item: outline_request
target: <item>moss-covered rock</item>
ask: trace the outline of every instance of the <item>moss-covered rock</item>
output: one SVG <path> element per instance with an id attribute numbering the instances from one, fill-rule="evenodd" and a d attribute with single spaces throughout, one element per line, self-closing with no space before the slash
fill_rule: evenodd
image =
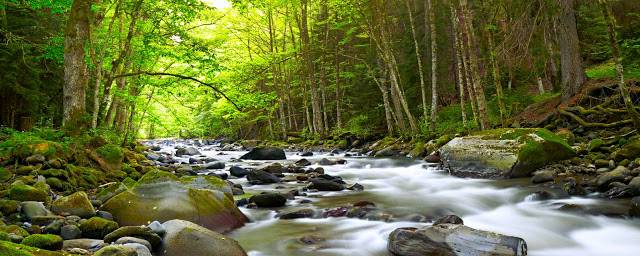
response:
<path id="1" fill-rule="evenodd" d="M 614 160 L 617 162 L 627 159 L 632 160 L 638 157 L 640 157 L 640 138 L 636 138 L 627 142 L 625 145 L 613 154 Z"/>
<path id="2" fill-rule="evenodd" d="M 28 175 L 35 171 L 36 170 L 36 166 L 18 166 L 14 171 L 16 174 L 21 175 Z"/>
<path id="3" fill-rule="evenodd" d="M 48 169 L 46 170 L 40 170 L 39 169 L 38 174 L 43 176 L 46 177 L 54 177 L 62 179 L 67 179 L 68 177 L 68 173 L 66 170 L 58 169 Z"/>
<path id="4" fill-rule="evenodd" d="M 131 188 L 113 197 L 102 205 L 101 210 L 111 212 L 121 226 L 128 226 L 145 225 L 155 220 L 162 221 L 173 219 L 182 219 L 192 221 L 211 229 L 223 232 L 229 231 L 243 225 L 247 219 L 236 207 L 228 185 L 219 179 L 211 177 L 207 178 L 185 178 L 181 180 L 171 173 L 155 170 L 146 174 Z"/>
<path id="5" fill-rule="evenodd" d="M 31 247 L 26 245 L 18 244 L 6 241 L 0 241 L 0 255 L 7 256 L 61 256 L 65 255 L 63 253 L 45 250 L 38 248 Z"/>
<path id="6" fill-rule="evenodd" d="M 164 238 L 163 248 L 160 250 L 164 256 L 177 256 L 181 255 L 200 256 L 214 255 L 237 256 L 246 256 L 245 251 L 240 246 L 237 241 L 223 235 L 200 226 L 188 221 L 180 220 L 172 220 L 164 223 L 167 232 Z"/>
<path id="7" fill-rule="evenodd" d="M 6 216 L 18 212 L 20 208 L 20 202 L 15 200 L 10 200 L 0 199 L 0 213 L 1 213 Z"/>
<path id="8" fill-rule="evenodd" d="M 138 254 L 135 249 L 127 247 L 120 245 L 111 245 L 103 248 L 97 251 L 94 255 L 95 256 L 138 256 Z"/>
<path id="9" fill-rule="evenodd" d="M 51 209 L 54 213 L 58 214 L 75 215 L 80 217 L 85 218 L 91 217 L 95 215 L 95 210 L 88 198 L 87 194 L 82 191 L 81 192 L 77 192 L 68 196 L 59 198 L 52 203 Z"/>
<path id="10" fill-rule="evenodd" d="M 162 238 L 158 235 L 154 233 L 151 229 L 145 226 L 124 226 L 126 227 L 121 227 L 105 236 L 104 241 L 107 243 L 112 243 L 120 238 L 125 237 L 134 237 L 142 239 L 148 241 L 152 247 L 156 249 L 159 248 L 162 243 Z"/>
<path id="11" fill-rule="evenodd" d="M 26 230 L 16 225 L 8 225 L 6 226 L 0 226 L 0 231 L 17 235 L 24 237 L 28 236 L 29 234 Z"/>
<path id="12" fill-rule="evenodd" d="M 22 240 L 21 244 L 37 248 L 48 250 L 58 250 L 62 249 L 63 243 L 63 239 L 59 236 L 51 234 L 35 234 L 26 237 Z"/>
<path id="13" fill-rule="evenodd" d="M 99 201 L 105 202 L 114 196 L 118 194 L 127 190 L 127 186 L 120 182 L 114 182 L 103 188 L 96 194 L 96 199 L 101 200 Z"/>
<path id="14" fill-rule="evenodd" d="M 13 177 L 13 173 L 5 168 L 4 167 L 0 167 L 0 182 L 5 182 L 12 178 Z"/>
<path id="15" fill-rule="evenodd" d="M 450 169 L 452 174 L 464 177 L 503 178 L 523 177 L 530 176 L 533 171 L 555 161 L 569 159 L 575 155 L 575 151 L 569 146 L 565 140 L 545 129 L 498 129 L 479 132 L 466 137 L 455 138 L 440 149 L 441 156 L 446 166 Z"/>
<path id="16" fill-rule="evenodd" d="M 103 218 L 97 217 L 92 217 L 86 221 L 82 222 L 79 227 L 82 232 L 83 237 L 97 239 L 102 239 L 108 234 L 115 230 L 119 227 L 118 223 Z"/>
<path id="17" fill-rule="evenodd" d="M 597 138 L 598 139 L 594 139 L 589 142 L 588 147 L 587 147 L 590 152 L 595 151 L 599 149 L 605 144 L 604 140 Z"/>
<path id="18" fill-rule="evenodd" d="M 21 201 L 32 201 L 47 202 L 49 201 L 48 190 L 44 190 L 48 186 L 42 182 L 38 182 L 44 184 L 44 185 L 36 183 L 36 185 L 32 186 L 27 185 L 20 181 L 15 181 L 11 186 L 8 192 L 8 198 L 12 200 Z"/>
<path id="19" fill-rule="evenodd" d="M 48 185 L 55 190 L 60 191 L 64 191 L 71 188 L 67 185 L 63 181 L 55 177 L 48 177 L 50 178 L 46 178 L 46 184 Z"/>

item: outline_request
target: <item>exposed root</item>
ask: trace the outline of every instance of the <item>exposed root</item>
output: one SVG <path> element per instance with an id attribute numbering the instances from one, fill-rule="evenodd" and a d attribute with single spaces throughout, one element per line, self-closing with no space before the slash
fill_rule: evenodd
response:
<path id="1" fill-rule="evenodd" d="M 585 120 L 573 113 L 563 109 L 560 109 L 559 112 L 560 113 L 571 118 L 577 122 L 581 125 L 585 127 L 594 128 L 594 127 L 601 128 L 612 128 L 626 125 L 634 123 L 631 119 L 619 121 L 611 123 L 605 124 L 607 123 L 593 123 L 585 121 Z"/>

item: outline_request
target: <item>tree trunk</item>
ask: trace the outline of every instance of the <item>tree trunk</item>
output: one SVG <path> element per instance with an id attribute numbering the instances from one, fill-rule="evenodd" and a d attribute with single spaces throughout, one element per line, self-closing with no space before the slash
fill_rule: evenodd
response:
<path id="1" fill-rule="evenodd" d="M 626 107 L 628 113 L 634 124 L 635 128 L 640 129 L 640 115 L 636 109 L 630 95 L 629 89 L 625 83 L 623 66 L 621 60 L 622 60 L 619 48 L 616 37 L 616 28 L 615 30 L 616 22 L 615 18 L 612 14 L 610 8 L 605 0 L 598 0 L 601 7 L 606 24 L 607 22 L 609 41 L 613 58 L 615 63 L 618 82 L 620 92 Z"/>
<path id="2" fill-rule="evenodd" d="M 300 34 L 303 50 L 303 58 L 305 62 L 305 67 L 308 84 L 311 92 L 311 101 L 312 115 L 313 127 L 312 132 L 324 134 L 320 104 L 320 98 L 316 87 L 312 56 L 311 53 L 310 40 L 307 22 L 308 2 L 307 0 L 301 0 Z"/>
<path id="3" fill-rule="evenodd" d="M 477 106 L 477 101 L 473 85 L 473 80 L 470 62 L 469 39 L 466 32 L 466 25 L 464 21 L 465 19 L 464 14 L 462 9 L 461 14 L 457 15 L 458 19 L 459 29 L 458 33 L 459 35 L 462 54 L 462 58 L 463 68 L 465 80 L 465 86 L 467 90 L 472 110 L 473 118 L 473 125 L 478 127 L 479 120 L 479 116 Z"/>
<path id="4" fill-rule="evenodd" d="M 490 128 L 489 122 L 485 95 L 483 85 L 482 87 L 480 76 L 479 74 L 478 55 L 475 50 L 476 48 L 476 39 L 475 32 L 472 20 L 472 16 L 467 6 L 467 0 L 462 0 L 461 2 L 466 27 L 466 31 L 468 42 L 468 49 L 470 57 L 470 65 L 471 71 L 473 78 L 473 85 L 474 91 L 480 123 L 480 128 L 483 130 Z"/>
<path id="5" fill-rule="evenodd" d="M 540 95 L 545 93 L 545 90 L 543 80 L 541 76 L 537 76 L 537 82 L 539 93 Z"/>
<path id="6" fill-rule="evenodd" d="M 463 66 L 462 48 L 460 35 L 455 11 L 453 6 L 451 3 L 451 12 L 453 31 L 454 40 L 455 48 L 455 54 L 457 77 L 457 84 L 459 89 L 459 93 L 461 113 L 464 128 L 466 129 L 468 126 L 467 122 L 467 118 L 465 106 L 465 91 L 464 87 Z"/>
<path id="7" fill-rule="evenodd" d="M 417 35 L 415 27 L 413 15 L 410 2 L 412 0 L 405 0 L 405 4 L 409 15 L 410 24 L 416 57 L 418 68 L 418 72 L 420 80 L 421 95 L 422 99 L 423 117 L 426 121 L 428 114 L 427 107 L 426 92 L 426 88 L 424 76 L 424 72 L 422 64 L 422 57 L 420 51 L 419 44 L 417 40 Z M 426 1 L 425 4 L 426 6 Z"/>
<path id="8" fill-rule="evenodd" d="M 87 66 L 85 60 L 85 53 L 84 48 L 85 44 L 89 38 L 90 28 L 89 18 L 91 2 L 80 0 L 74 0 L 72 6 L 65 33 L 64 62 L 64 82 L 63 92 L 64 96 L 63 101 L 63 126 L 72 132 L 77 133 L 86 127 L 86 123 L 82 120 L 85 113 L 85 90 L 88 84 Z"/>
<path id="9" fill-rule="evenodd" d="M 492 31 L 487 31 L 488 35 L 488 41 L 490 52 L 490 60 L 492 68 L 492 74 L 494 82 L 496 88 L 496 92 L 498 103 L 500 115 L 500 119 L 502 127 L 506 127 L 505 118 L 506 120 L 506 111 L 504 101 L 504 97 L 500 78 L 500 74 L 498 65 L 497 60 L 497 51 L 493 41 L 493 35 Z"/>
<path id="10" fill-rule="evenodd" d="M 559 31 L 558 35 L 561 57 L 562 89 L 562 100 L 567 101 L 577 93 L 582 85 L 587 80 L 582 65 L 582 60 L 580 54 L 579 40 L 576 26 L 575 11 L 574 13 L 575 0 L 557 0 L 561 8 L 561 13 L 559 19 Z"/>
<path id="11" fill-rule="evenodd" d="M 432 3 L 433 0 L 427 0 L 428 8 L 429 8 L 430 24 L 431 51 L 431 76 L 432 74 L 431 83 L 432 94 L 431 109 L 431 123 L 430 127 L 432 132 L 435 131 L 436 122 L 437 116 L 438 98 L 437 81 L 437 47 L 436 32 L 435 7 Z"/>

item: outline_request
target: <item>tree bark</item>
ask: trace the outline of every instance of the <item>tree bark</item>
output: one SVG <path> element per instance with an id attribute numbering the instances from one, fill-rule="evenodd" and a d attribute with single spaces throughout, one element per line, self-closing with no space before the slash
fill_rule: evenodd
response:
<path id="1" fill-rule="evenodd" d="M 419 45 L 417 39 L 417 35 L 412 11 L 410 2 L 412 0 L 405 0 L 405 4 L 409 15 L 410 25 L 414 47 L 418 68 L 418 72 L 420 81 L 421 95 L 422 99 L 423 117 L 426 121 L 428 115 L 426 95 L 426 88 L 424 76 L 424 72 L 422 62 L 422 57 L 420 51 Z M 426 6 L 426 1 L 425 4 Z"/>
<path id="2" fill-rule="evenodd" d="M 481 131 L 490 128 L 489 122 L 485 95 L 483 85 L 479 82 L 481 81 L 479 73 L 478 55 L 475 51 L 476 47 L 476 39 L 475 32 L 472 20 L 472 16 L 467 6 L 467 0 L 462 0 L 461 3 L 463 11 L 463 15 L 465 15 L 465 24 L 468 43 L 469 48 L 468 49 L 470 57 L 470 65 L 471 71 L 473 78 L 473 85 L 475 97 L 477 103 L 477 107 L 479 118 Z"/>
<path id="3" fill-rule="evenodd" d="M 83 117 L 85 114 L 85 91 L 88 84 L 88 79 L 87 66 L 85 60 L 85 54 L 84 47 L 89 38 L 90 28 L 89 18 L 91 2 L 82 0 L 74 0 L 72 6 L 65 33 L 64 62 L 64 82 L 63 92 L 64 96 L 63 101 L 63 126 L 70 131 L 75 133 L 80 131 L 86 127 Z"/>
<path id="4" fill-rule="evenodd" d="M 432 91 L 431 110 L 431 122 L 430 127 L 431 131 L 435 131 L 436 122 L 437 116 L 438 98 L 437 81 L 437 46 L 435 11 L 435 7 L 432 3 L 433 0 L 427 0 L 428 7 L 429 11 L 430 21 L 430 28 L 431 50 L 431 87 Z"/>
<path id="5" fill-rule="evenodd" d="M 582 59 L 580 55 L 579 37 L 577 32 L 574 6 L 575 8 L 575 0 L 558 0 L 561 9 L 561 13 L 558 19 L 559 23 L 559 31 L 558 35 L 561 57 L 562 89 L 562 100 L 566 102 L 577 93 L 582 85 L 587 80 L 582 65 Z"/>
<path id="6" fill-rule="evenodd" d="M 620 92 L 629 115 L 634 124 L 635 128 L 640 129 L 640 115 L 636 109 L 630 95 L 629 89 L 625 83 L 623 66 L 620 52 L 616 37 L 616 22 L 615 18 L 611 12 L 610 8 L 605 0 L 599 0 L 599 3 L 602 10 L 605 21 L 607 24 L 609 40 L 612 56 L 614 60 L 616 68 L 616 73 Z"/>
<path id="7" fill-rule="evenodd" d="M 502 127 L 506 127 L 505 118 L 506 120 L 506 111 L 504 102 L 504 98 L 502 86 L 500 76 L 499 67 L 497 61 L 497 51 L 493 41 L 493 35 L 492 31 L 487 31 L 488 35 L 488 41 L 490 52 L 490 60 L 492 68 L 492 75 L 496 89 L 496 93 L 497 97 L 499 110 L 500 114 L 500 119 Z"/>
<path id="8" fill-rule="evenodd" d="M 455 52 L 456 65 L 457 77 L 457 84 L 459 89 L 459 93 L 461 113 L 464 128 L 467 129 L 468 125 L 467 122 L 467 118 L 465 106 L 465 91 L 464 87 L 463 66 L 462 48 L 460 34 L 456 17 L 456 13 L 452 4 L 450 5 L 454 38 Z"/>

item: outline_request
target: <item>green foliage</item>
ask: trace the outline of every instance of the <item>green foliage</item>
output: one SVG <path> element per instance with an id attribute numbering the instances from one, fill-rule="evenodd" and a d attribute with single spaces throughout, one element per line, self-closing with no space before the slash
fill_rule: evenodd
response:
<path id="1" fill-rule="evenodd" d="M 121 162 L 124 156 L 124 153 L 120 147 L 112 144 L 107 144 L 96 149 L 96 152 L 102 157 L 106 160 L 110 162 Z"/>

